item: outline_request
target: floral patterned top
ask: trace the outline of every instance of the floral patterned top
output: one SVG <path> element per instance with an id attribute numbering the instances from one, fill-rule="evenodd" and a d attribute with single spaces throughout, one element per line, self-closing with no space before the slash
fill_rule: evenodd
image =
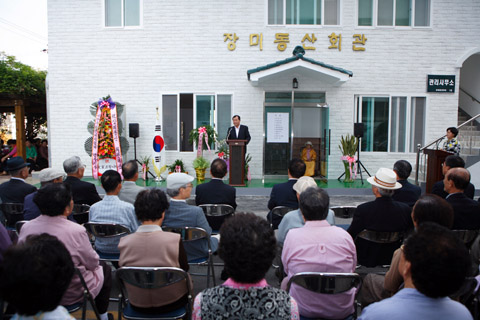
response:
<path id="1" fill-rule="evenodd" d="M 242 319 L 300 319 L 299 315 L 297 302 L 286 292 L 280 289 L 268 286 L 267 281 L 263 279 L 257 283 L 253 284 L 236 283 L 233 279 L 229 278 L 224 284 L 216 287 L 204 290 L 195 297 L 192 320 L 196 320 L 219 319 L 227 319 L 231 318 Z"/>
<path id="2" fill-rule="evenodd" d="M 446 151 L 455 153 L 455 155 L 459 156 L 461 146 L 458 141 L 457 138 L 453 138 L 450 140 L 448 140 L 444 142 L 443 149 Z"/>

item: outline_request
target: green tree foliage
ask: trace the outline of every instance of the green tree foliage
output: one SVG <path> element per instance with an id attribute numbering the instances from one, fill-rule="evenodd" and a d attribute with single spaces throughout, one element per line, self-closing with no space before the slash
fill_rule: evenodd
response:
<path id="1" fill-rule="evenodd" d="M 45 85 L 46 71 L 39 71 L 16 60 L 14 56 L 7 56 L 4 52 L 0 52 L 0 93 L 4 93 L 21 95 L 27 97 L 34 97 L 44 99 L 45 97 Z"/>

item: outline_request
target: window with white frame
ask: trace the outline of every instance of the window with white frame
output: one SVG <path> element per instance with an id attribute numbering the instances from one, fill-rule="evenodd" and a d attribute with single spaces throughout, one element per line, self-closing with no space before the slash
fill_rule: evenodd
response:
<path id="1" fill-rule="evenodd" d="M 141 0 L 105 0 L 105 27 L 137 27 L 141 25 Z"/>
<path id="2" fill-rule="evenodd" d="M 417 143 L 423 145 L 425 133 L 425 121 L 426 101 L 426 97 L 389 96 L 356 96 L 356 109 L 358 121 L 364 124 L 364 133 L 361 143 L 361 150 L 369 152 L 415 152 Z"/>
<path id="3" fill-rule="evenodd" d="M 340 25 L 340 0 L 268 0 L 268 25 Z"/>
<path id="4" fill-rule="evenodd" d="M 431 4 L 431 0 L 358 0 L 358 21 L 357 19 L 358 26 L 402 26 L 425 27 L 430 27 Z"/>
<path id="5" fill-rule="evenodd" d="M 162 95 L 162 108 L 165 148 L 168 151 L 193 151 L 193 144 L 189 144 L 189 134 L 192 129 L 207 125 L 212 126 L 217 133 L 219 140 L 225 139 L 231 120 L 232 94 L 204 94 L 182 93 L 179 94 L 168 94 Z M 211 147 L 215 147 L 212 143 Z"/>

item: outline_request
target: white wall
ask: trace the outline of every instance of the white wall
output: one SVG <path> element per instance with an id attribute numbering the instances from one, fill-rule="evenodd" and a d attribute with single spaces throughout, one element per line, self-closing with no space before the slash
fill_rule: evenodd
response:
<path id="1" fill-rule="evenodd" d="M 433 27 L 424 29 L 356 28 L 356 0 L 345 0 L 341 2 L 342 27 L 289 26 L 266 26 L 266 1 L 257 0 L 231 1 L 195 1 L 181 0 L 166 2 L 143 0 L 143 27 L 137 30 L 103 29 L 102 0 L 48 0 L 49 35 L 49 133 L 53 167 L 59 168 L 66 157 L 75 154 L 81 156 L 85 163 L 91 163 L 83 148 L 83 143 L 90 135 L 85 127 L 93 118 L 89 112 L 89 105 L 100 97 L 111 94 L 114 100 L 126 105 L 126 123 L 140 122 L 140 135 L 137 155 L 150 155 L 152 129 L 155 121 L 155 109 L 161 102 L 161 93 L 192 93 L 233 92 L 233 114 L 241 114 L 243 124 L 249 125 L 252 140 L 248 148 L 253 157 L 251 169 L 254 177 L 262 176 L 263 146 L 263 92 L 267 90 L 291 90 L 291 77 L 280 77 L 263 87 L 253 87 L 247 79 L 246 70 L 290 57 L 294 47 L 299 44 L 305 33 L 315 33 L 317 51 L 308 51 L 305 56 L 353 71 L 354 75 L 352 79 L 338 88 L 308 78 L 298 77 L 301 91 L 326 91 L 326 102 L 330 105 L 331 153 L 329 160 L 329 177 L 338 176 L 343 170 L 337 145 L 341 136 L 353 132 L 354 94 L 427 96 L 427 142 L 442 134 L 447 126 L 456 125 L 458 100 L 458 84 L 455 94 L 426 94 L 426 74 L 453 74 L 459 77 L 459 71 L 454 65 L 458 59 L 480 41 L 480 2 L 475 0 L 460 1 L 432 0 Z M 391 167 L 400 157 L 414 162 L 415 154 L 375 153 L 363 152 L 362 160 L 372 174 L 381 166 Z M 277 32 L 289 32 L 290 42 L 284 52 L 279 52 L 273 41 Z M 366 34 L 366 52 L 356 52 L 351 49 L 354 33 Z M 342 51 L 328 49 L 328 36 L 333 32 L 342 34 Z M 182 157 L 190 168 L 195 153 L 167 152 L 167 162 Z M 240 37 L 235 51 L 228 51 L 223 33 L 235 33 Z M 250 33 L 263 33 L 263 52 L 256 46 L 249 47 Z M 130 138 L 131 146 L 128 157 L 133 158 L 133 142 Z"/>
<path id="2" fill-rule="evenodd" d="M 474 97 L 480 102 L 480 53 L 473 55 L 464 62 L 461 70 L 461 74 L 460 87 L 464 89 L 466 92 Z M 464 93 L 465 92 L 459 91 L 459 106 L 468 113 L 472 117 L 480 113 L 480 104 L 475 101 L 473 101 L 471 97 Z M 480 119 L 477 118 L 477 123 L 480 123 Z"/>

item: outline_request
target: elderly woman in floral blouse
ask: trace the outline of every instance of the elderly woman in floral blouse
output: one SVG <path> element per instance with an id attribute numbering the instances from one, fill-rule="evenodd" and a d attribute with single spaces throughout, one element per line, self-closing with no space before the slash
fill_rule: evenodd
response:
<path id="1" fill-rule="evenodd" d="M 273 230 L 269 227 L 268 222 L 252 213 L 238 213 L 226 220 L 222 226 L 220 233 L 219 255 L 224 260 L 225 270 L 229 277 L 226 282 L 219 286 L 206 289 L 197 295 L 194 303 L 193 320 L 223 319 L 299 319 L 297 302 L 286 292 L 280 289 L 269 286 L 264 277 L 270 266 L 275 255 L 276 242 Z"/>
<path id="2" fill-rule="evenodd" d="M 451 127 L 447 128 L 446 133 L 447 140 L 444 144 L 443 148 L 445 151 L 452 152 L 456 155 L 459 155 L 461 146 L 460 145 L 456 137 L 457 137 L 458 133 L 458 129 L 454 127 Z"/>

